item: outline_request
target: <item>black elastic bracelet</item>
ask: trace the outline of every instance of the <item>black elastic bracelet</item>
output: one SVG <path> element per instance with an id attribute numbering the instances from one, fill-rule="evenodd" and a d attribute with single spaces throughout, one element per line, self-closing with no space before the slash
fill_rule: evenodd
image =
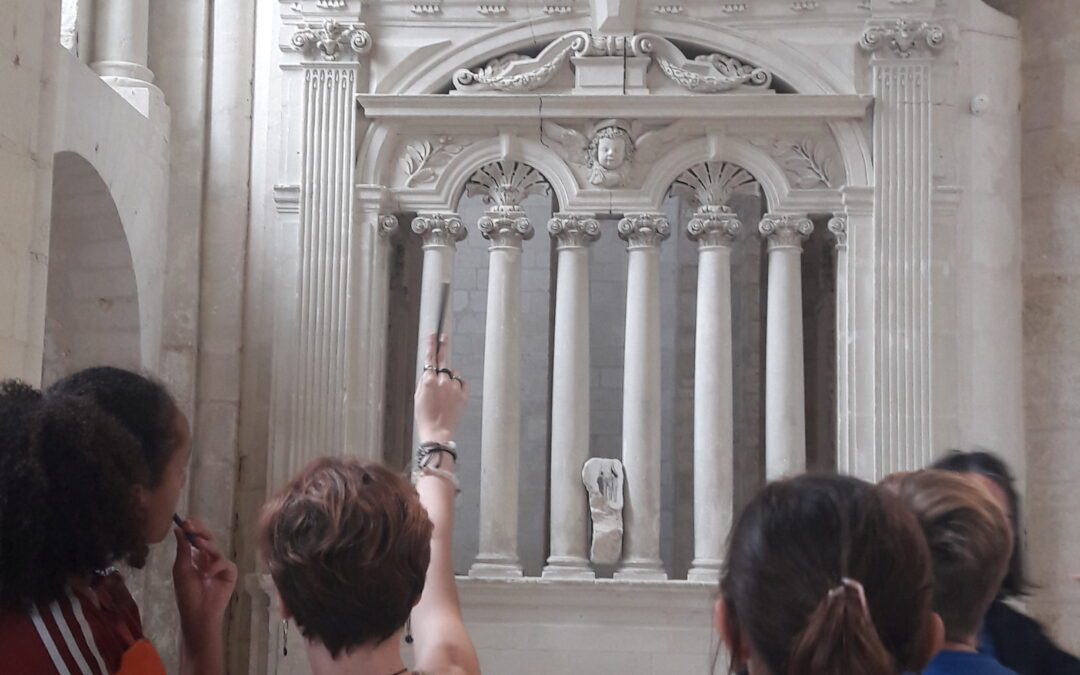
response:
<path id="1" fill-rule="evenodd" d="M 422 444 L 418 450 L 417 459 L 417 467 L 420 468 L 427 466 L 426 460 L 434 454 L 441 454 L 445 453 L 450 455 L 456 463 L 458 459 L 456 451 L 452 448 L 448 446 L 440 444 Z"/>

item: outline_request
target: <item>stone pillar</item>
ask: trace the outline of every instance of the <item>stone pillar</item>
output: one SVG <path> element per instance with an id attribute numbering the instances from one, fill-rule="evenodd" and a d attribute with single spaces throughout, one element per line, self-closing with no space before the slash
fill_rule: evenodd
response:
<path id="1" fill-rule="evenodd" d="M 718 583 L 725 541 L 732 522 L 734 490 L 734 441 L 731 282 L 730 256 L 732 243 L 742 226 L 736 215 L 727 207 L 702 207 L 688 225 L 688 234 L 699 246 L 695 359 L 694 416 L 694 559 L 688 574 L 688 580 Z"/>
<path id="2" fill-rule="evenodd" d="M 416 370 L 417 380 L 422 375 L 426 350 L 426 341 L 437 329 L 441 284 L 451 281 L 456 244 L 467 236 L 467 231 L 458 215 L 454 213 L 420 213 L 412 222 L 412 231 L 421 236 L 423 255 Z M 452 315 L 448 310 L 442 332 L 448 335 L 452 334 Z"/>
<path id="3" fill-rule="evenodd" d="M 550 554 L 542 575 L 551 578 L 595 578 L 588 559 L 588 499 L 580 479 L 583 466 L 590 454 L 590 369 L 589 244 L 600 237 L 599 223 L 594 218 L 571 214 L 558 214 L 548 223 L 548 231 L 556 241 L 558 259 L 552 373 Z"/>
<path id="4" fill-rule="evenodd" d="M 848 287 L 848 254 L 847 237 L 848 219 L 846 213 L 838 213 L 828 222 L 828 229 L 835 239 L 836 265 L 836 308 L 837 380 L 836 399 L 837 421 L 837 471 L 844 474 L 854 474 L 856 469 L 849 436 L 851 410 L 849 400 L 850 390 L 847 384 L 847 378 L 850 371 L 850 357 L 847 344 L 850 339 L 850 313 Z"/>
<path id="5" fill-rule="evenodd" d="M 766 478 L 770 481 L 804 472 L 806 464 L 804 357 L 802 314 L 801 261 L 802 241 L 813 232 L 813 224 L 809 219 L 786 215 L 766 214 L 758 228 L 768 242 L 768 278 L 766 332 L 766 415 L 765 427 L 766 455 Z"/>
<path id="6" fill-rule="evenodd" d="M 870 64 L 875 102 L 873 145 L 875 161 L 874 246 L 873 256 L 875 261 L 874 312 L 875 373 L 872 392 L 862 392 L 875 398 L 874 445 L 859 452 L 873 452 L 872 480 L 894 472 L 922 468 L 933 458 L 932 424 L 932 282 L 925 266 L 932 257 L 933 214 L 932 201 L 934 183 L 931 118 L 933 113 L 932 84 L 933 54 L 943 47 L 947 37 L 942 26 L 915 19 L 876 19 L 868 22 L 859 44 L 872 55 Z"/>
<path id="7" fill-rule="evenodd" d="M 153 80 L 153 74 L 147 67 L 148 53 L 149 0 L 96 0 L 95 11 L 96 18 L 93 69 L 103 77 L 137 81 L 150 84 Z"/>
<path id="8" fill-rule="evenodd" d="M 477 577 L 521 577 L 522 571 L 517 552 L 518 492 L 520 441 L 520 378 L 521 356 L 520 336 L 521 268 L 522 242 L 533 237 L 533 229 L 522 206 L 528 195 L 549 195 L 550 187 L 541 174 L 530 166 L 512 161 L 499 161 L 484 166 L 471 177 L 466 186 L 468 195 L 481 195 L 492 208 L 481 218 L 478 226 L 484 237 L 490 241 L 490 254 L 485 346 L 483 405 L 481 439 L 481 488 L 479 554 L 468 574 Z"/>
<path id="9" fill-rule="evenodd" d="M 629 262 L 627 289 L 623 414 L 623 462 L 626 476 L 624 557 L 616 579 L 667 579 L 660 556 L 661 418 L 660 321 L 660 244 L 670 236 L 671 227 L 662 213 L 641 213 L 621 219 L 618 228 L 619 236 L 627 242 Z"/>
<path id="10" fill-rule="evenodd" d="M 519 460 L 520 450 L 520 378 L 521 357 L 520 334 L 521 268 L 522 243 L 533 236 L 534 229 L 522 209 L 495 209 L 480 219 L 478 229 L 490 242 L 488 297 L 486 322 L 481 443 L 481 484 L 479 552 L 469 576 L 486 577 L 521 577 L 522 571 L 517 552 Z"/>
<path id="11" fill-rule="evenodd" d="M 297 88 L 296 117 L 303 121 L 299 129 L 287 129 L 281 153 L 289 159 L 286 181 L 296 180 L 298 227 L 284 232 L 295 238 L 283 244 L 282 260 L 295 266 L 274 322 L 290 335 L 275 336 L 274 359 L 291 360 L 289 366 L 275 365 L 273 392 L 275 414 L 271 446 L 287 457 L 275 461 L 275 468 L 289 476 L 317 456 L 345 454 L 345 393 L 348 387 L 349 324 L 348 320 L 349 278 L 359 263 L 349 256 L 355 244 L 354 202 L 356 130 L 355 102 L 361 65 L 358 58 L 369 50 L 372 40 L 361 24 L 343 24 L 327 17 L 317 26 L 305 22 L 288 26 L 293 31 L 285 48 L 288 54 L 300 56 L 295 62 L 288 59 L 283 68 Z"/>
<path id="12" fill-rule="evenodd" d="M 356 210 L 349 261 L 348 289 L 347 378 L 345 397 L 345 444 L 349 453 L 378 461 L 383 461 L 383 423 L 386 374 L 389 277 L 389 263 L 392 241 L 399 228 L 398 218 L 389 211 L 389 192 L 378 186 L 358 185 Z"/>

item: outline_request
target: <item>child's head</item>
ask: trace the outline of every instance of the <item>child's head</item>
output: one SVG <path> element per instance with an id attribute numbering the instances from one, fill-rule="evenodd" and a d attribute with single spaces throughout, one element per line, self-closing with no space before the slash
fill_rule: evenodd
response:
<path id="1" fill-rule="evenodd" d="M 430 557 L 432 526 L 414 488 L 403 478 L 379 464 L 352 459 L 323 458 L 309 465 L 264 506 L 260 527 L 260 548 L 279 593 L 284 612 L 293 617 L 305 638 L 323 644 L 333 657 L 356 648 L 379 644 L 399 632 L 421 594 Z"/>
<path id="2" fill-rule="evenodd" d="M 972 475 L 979 478 L 991 489 L 992 495 L 1005 510 L 1012 526 L 1013 536 L 1013 550 L 1011 554 L 1008 571 L 1001 587 L 1001 594 L 1008 596 L 1017 596 L 1026 594 L 1029 585 L 1025 577 L 1023 555 L 1023 547 L 1020 538 L 1021 505 L 1013 474 L 1006 463 L 999 456 L 984 450 L 962 451 L 955 450 L 949 452 L 929 468 Z"/>
<path id="3" fill-rule="evenodd" d="M 186 481 L 190 449 L 190 433 L 187 419 L 163 385 L 138 373 L 111 367 L 96 367 L 77 372 L 53 384 L 47 391 L 47 397 L 60 395 L 82 397 L 92 401 L 115 418 L 126 431 L 137 440 L 147 472 L 146 483 L 138 486 L 137 496 L 143 511 L 144 537 L 147 543 L 158 543 L 167 536 L 172 528 L 172 519 Z"/>
<path id="4" fill-rule="evenodd" d="M 736 662 L 750 659 L 773 675 L 842 675 L 920 671 L 932 657 L 940 637 L 940 624 L 930 610 L 933 582 L 928 546 L 913 515 L 896 497 L 860 480 L 839 476 L 805 476 L 770 484 L 747 505 L 732 530 L 717 609 L 717 624 Z"/>
<path id="5" fill-rule="evenodd" d="M 49 602 L 61 596 L 71 577 L 85 577 L 121 561 L 140 568 L 145 562 L 148 550 L 144 532 L 145 514 L 137 496 L 137 488 L 149 482 L 149 472 L 137 440 L 112 416 L 85 397 L 41 393 L 25 384 L 11 381 L 0 383 L 0 605 L 23 608 L 34 602 Z"/>
<path id="6" fill-rule="evenodd" d="M 1012 546 L 1012 534 L 1006 515 L 985 487 L 971 479 L 958 474 L 935 470 L 889 476 L 882 486 L 896 493 L 916 515 L 930 548 L 935 579 L 934 608 L 944 622 L 947 640 L 958 642 L 968 641 L 977 634 L 984 615 L 995 597 L 1007 570 Z"/>

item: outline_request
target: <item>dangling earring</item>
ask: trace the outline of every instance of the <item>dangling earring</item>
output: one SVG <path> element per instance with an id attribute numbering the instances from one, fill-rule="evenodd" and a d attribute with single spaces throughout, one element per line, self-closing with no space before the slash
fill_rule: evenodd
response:
<path id="1" fill-rule="evenodd" d="M 283 656 L 288 656 L 288 649 L 287 645 L 288 637 L 288 619 L 284 618 L 282 621 L 282 636 Z"/>
<path id="2" fill-rule="evenodd" d="M 411 631 L 411 613 L 406 622 L 405 631 L 405 635 L 404 639 L 407 644 L 412 645 L 414 641 Z"/>

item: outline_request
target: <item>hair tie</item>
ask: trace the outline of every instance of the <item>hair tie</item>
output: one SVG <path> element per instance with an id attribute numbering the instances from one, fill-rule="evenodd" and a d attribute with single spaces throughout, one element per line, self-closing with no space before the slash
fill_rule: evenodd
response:
<path id="1" fill-rule="evenodd" d="M 827 598 L 832 599 L 842 595 L 849 589 L 854 590 L 857 594 L 861 605 L 868 618 L 870 618 L 870 614 L 863 585 L 857 580 L 847 577 L 842 577 L 840 585 L 828 591 Z"/>

